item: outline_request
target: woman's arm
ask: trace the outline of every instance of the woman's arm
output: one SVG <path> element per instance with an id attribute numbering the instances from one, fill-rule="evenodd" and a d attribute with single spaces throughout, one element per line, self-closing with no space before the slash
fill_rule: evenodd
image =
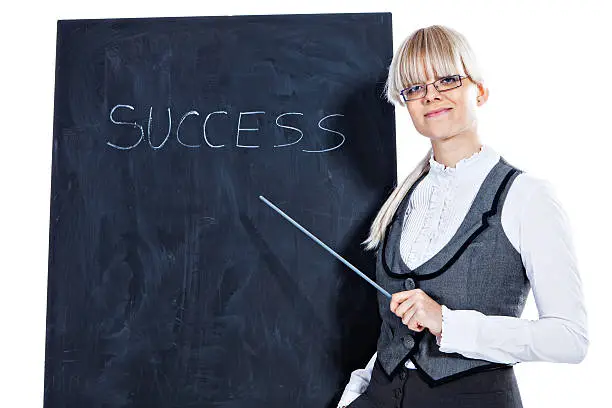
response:
<path id="1" fill-rule="evenodd" d="M 347 406 L 365 391 L 369 384 L 374 365 L 377 357 L 377 353 L 376 351 L 364 369 L 357 369 L 352 372 L 348 383 L 345 388 L 338 405 L 338 408 Z"/>
<path id="2" fill-rule="evenodd" d="M 539 316 L 538 321 L 504 316 L 488 316 L 474 310 L 452 310 L 443 306 L 443 317 L 440 352 L 456 352 L 468 357 L 504 363 L 512 363 L 528 361 L 540 361 L 578 363 L 584 359 L 588 348 L 587 319 L 582 290 L 572 238 L 570 223 L 550 183 L 523 173 L 516 178 L 508 193 L 502 215 L 502 222 L 510 240 L 520 253 L 531 285 Z"/>

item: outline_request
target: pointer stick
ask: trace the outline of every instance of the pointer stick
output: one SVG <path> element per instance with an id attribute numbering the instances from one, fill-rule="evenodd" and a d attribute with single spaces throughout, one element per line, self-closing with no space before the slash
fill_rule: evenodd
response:
<path id="1" fill-rule="evenodd" d="M 393 296 L 376 283 L 339 255 L 325 244 L 291 218 L 287 215 L 281 210 L 261 195 L 258 197 L 285 218 L 320 245 L 337 258 L 367 281 L 388 298 L 390 299 Z"/>

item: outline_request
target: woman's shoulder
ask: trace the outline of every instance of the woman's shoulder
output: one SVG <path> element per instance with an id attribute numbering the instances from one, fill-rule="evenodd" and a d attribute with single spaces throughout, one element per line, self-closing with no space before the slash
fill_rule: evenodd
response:
<path id="1" fill-rule="evenodd" d="M 523 171 L 516 176 L 509 188 L 504 205 L 511 212 L 517 215 L 524 214 L 524 210 L 531 208 L 535 210 L 537 208 L 542 209 L 560 207 L 558 196 L 554 183 L 548 179 L 532 172 Z"/>
<path id="2" fill-rule="evenodd" d="M 529 196 L 536 192 L 544 190 L 554 190 L 554 186 L 552 182 L 545 178 L 532 172 L 525 171 L 521 171 L 515 178 L 509 190 L 508 195 L 513 189 L 516 195 L 517 194 L 521 196 Z"/>
<path id="3" fill-rule="evenodd" d="M 515 248 L 522 253 L 524 249 L 520 244 L 525 236 L 532 238 L 554 230 L 559 226 L 568 222 L 566 213 L 558 198 L 554 184 L 546 178 L 527 172 L 521 172 L 514 180 L 509 189 L 502 208 L 501 220 L 504 231 Z"/>

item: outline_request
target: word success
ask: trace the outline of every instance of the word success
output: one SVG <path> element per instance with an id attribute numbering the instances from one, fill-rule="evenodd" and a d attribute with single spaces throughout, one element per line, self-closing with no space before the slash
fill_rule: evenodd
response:
<path id="1" fill-rule="evenodd" d="M 131 127 L 140 131 L 134 137 L 134 143 L 129 145 L 120 145 L 107 141 L 107 145 L 113 148 L 121 150 L 130 150 L 136 148 L 145 138 L 145 131 L 143 126 L 136 122 L 122 121 L 118 119 L 121 110 L 134 110 L 134 106 L 121 104 L 113 107 L 110 112 L 109 117 L 113 124 Z M 242 127 L 245 119 L 251 115 L 260 115 L 266 113 L 263 111 L 251 111 L 247 112 L 239 112 L 237 120 L 237 130 L 235 136 L 235 146 L 241 148 L 260 148 L 260 145 L 247 144 L 243 141 L 245 132 L 258 132 L 259 128 Z M 220 120 L 219 115 L 228 115 L 227 111 L 215 111 L 207 114 L 203 122 L 201 136 L 204 143 L 210 148 L 226 148 L 226 143 L 219 143 L 219 135 L 208 135 L 207 130 L 207 124 L 217 116 L 216 120 Z M 340 114 L 330 114 L 320 119 L 317 125 L 320 130 L 334 134 L 333 140 L 339 140 L 333 146 L 318 150 L 300 149 L 304 152 L 311 153 L 321 153 L 337 149 L 344 143 L 346 138 L 342 133 L 324 126 L 324 122 L 332 117 L 345 116 Z M 304 115 L 299 112 L 287 112 L 277 116 L 275 122 L 278 127 L 289 130 L 295 134 L 295 140 L 288 143 L 272 145 L 276 148 L 282 148 L 295 145 L 303 139 L 304 133 L 298 128 L 279 123 L 282 117 L 293 115 Z M 163 140 L 158 145 L 154 144 L 151 138 L 151 128 L 153 107 L 150 107 L 146 136 L 149 146 L 153 149 L 161 149 L 168 141 L 171 135 L 172 121 L 171 109 L 167 107 L 168 121 L 167 131 Z M 199 112 L 193 110 L 184 114 L 178 123 L 175 134 L 176 140 L 182 145 L 189 148 L 200 148 L 204 144 L 190 144 L 181 139 L 181 127 L 188 118 L 200 116 Z"/>

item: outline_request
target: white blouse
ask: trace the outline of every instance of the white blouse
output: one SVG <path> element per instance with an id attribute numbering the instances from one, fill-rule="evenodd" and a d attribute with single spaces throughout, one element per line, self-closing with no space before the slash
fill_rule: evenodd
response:
<path id="1" fill-rule="evenodd" d="M 570 223 L 551 183 L 524 172 L 516 177 L 509 189 L 502 210 L 501 221 L 504 232 L 515 249 L 520 253 L 537 307 L 540 319 L 532 320 L 512 317 L 485 315 L 475 310 L 452 310 L 442 304 L 442 335 L 438 342 L 440 351 L 450 353 L 456 352 L 468 357 L 503 363 L 539 361 L 578 363 L 584 359 L 589 343 L 587 332 L 587 319 L 580 276 L 578 271 Z M 501 157 L 491 146 L 483 144 L 480 151 L 459 161 L 455 167 L 446 167 L 430 156 L 430 171 L 414 190 L 408 204 L 400 241 L 400 253 L 406 264 L 413 269 L 430 259 L 448 243 L 464 219 L 485 177 Z M 346 406 L 366 390 L 377 355 L 375 352 L 365 368 L 353 371 L 338 406 Z M 409 359 L 405 364 L 407 368 L 416 369 Z"/>

